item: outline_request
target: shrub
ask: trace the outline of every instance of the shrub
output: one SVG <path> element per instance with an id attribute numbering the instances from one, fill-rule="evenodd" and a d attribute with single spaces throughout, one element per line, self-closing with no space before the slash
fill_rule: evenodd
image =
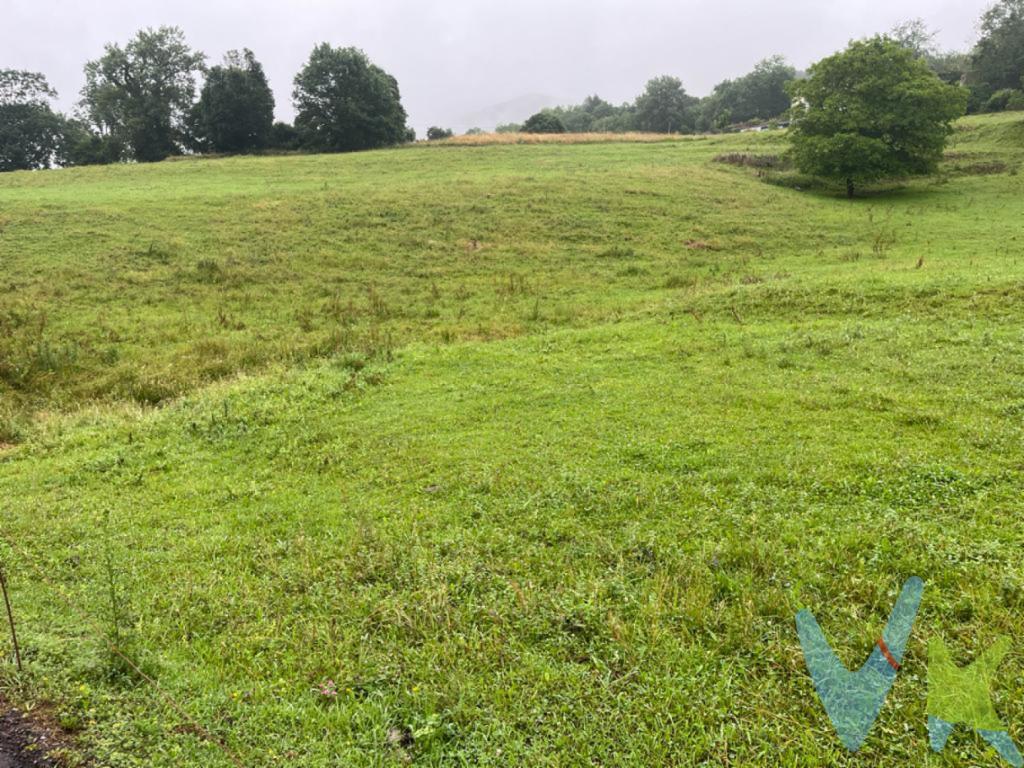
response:
<path id="1" fill-rule="evenodd" d="M 741 153 L 729 153 L 719 155 L 714 158 L 715 162 L 732 165 L 762 169 L 768 169 L 779 168 L 784 165 L 784 161 L 780 156 L 774 155 L 761 155 Z"/>
<path id="2" fill-rule="evenodd" d="M 427 139 L 431 141 L 437 140 L 441 140 L 453 137 L 454 133 L 451 129 L 442 128 L 435 126 L 431 126 L 427 132 Z"/>
<path id="3" fill-rule="evenodd" d="M 530 117 L 523 125 L 522 130 L 527 133 L 542 134 L 546 133 L 553 134 L 560 134 L 566 132 L 566 127 L 558 117 L 550 112 L 542 111 Z"/>
<path id="4" fill-rule="evenodd" d="M 1002 89 L 997 91 L 989 98 L 985 104 L 984 111 L 989 112 L 1001 112 L 1007 110 L 1011 101 L 1017 95 L 1021 93 L 1013 89 Z"/>
<path id="5" fill-rule="evenodd" d="M 268 143 L 268 147 L 275 150 L 290 151 L 298 150 L 300 146 L 299 135 L 297 129 L 290 124 L 283 122 L 275 122 L 271 129 Z"/>
<path id="6" fill-rule="evenodd" d="M 988 112 L 1019 111 L 1024 110 L 1024 91 L 1013 89 L 1003 89 L 994 93 L 986 102 L 984 110 Z"/>
<path id="7" fill-rule="evenodd" d="M 67 162 L 72 165 L 93 165 L 117 163 L 126 153 L 126 147 L 114 136 L 97 134 L 82 126 L 69 135 L 69 145 L 67 149 Z"/>

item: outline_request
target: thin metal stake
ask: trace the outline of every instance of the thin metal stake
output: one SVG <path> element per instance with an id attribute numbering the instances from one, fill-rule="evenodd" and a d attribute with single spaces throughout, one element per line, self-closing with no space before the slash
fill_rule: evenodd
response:
<path id="1" fill-rule="evenodd" d="M 11 603 L 9 597 L 4 570 L 2 565 L 0 565 L 0 591 L 2 591 L 7 613 L 15 656 L 16 663 L 19 674 L 23 671 L 21 658 Z"/>

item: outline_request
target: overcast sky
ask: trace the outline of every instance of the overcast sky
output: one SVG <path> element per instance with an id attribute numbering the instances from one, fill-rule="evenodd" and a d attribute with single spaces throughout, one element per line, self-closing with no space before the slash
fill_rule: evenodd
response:
<path id="1" fill-rule="evenodd" d="M 189 43 L 215 62 L 229 49 L 251 47 L 264 65 L 276 97 L 278 118 L 291 120 L 292 79 L 316 42 L 359 47 L 398 79 L 410 121 L 421 135 L 428 125 L 493 128 L 495 121 L 522 119 L 539 107 L 578 101 L 592 92 L 616 103 L 633 99 L 650 77 L 668 73 L 680 77 L 690 94 L 705 95 L 720 80 L 743 74 L 762 58 L 781 52 L 799 69 L 844 46 L 851 39 L 885 31 L 904 19 L 920 17 L 939 33 L 939 43 L 946 48 L 967 48 L 975 39 L 977 21 L 989 0 L 603 0 L 102 0 L 0 0 L 0 67 L 43 71 L 60 93 L 60 106 L 68 110 L 78 98 L 84 61 L 101 55 L 104 42 L 125 43 L 138 28 L 165 24 L 183 27 Z"/>

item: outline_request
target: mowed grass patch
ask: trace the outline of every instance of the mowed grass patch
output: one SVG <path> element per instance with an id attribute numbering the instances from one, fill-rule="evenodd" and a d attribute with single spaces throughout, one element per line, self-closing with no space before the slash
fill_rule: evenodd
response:
<path id="1" fill-rule="evenodd" d="M 143 418 L 80 426 L 5 462 L 0 490 L 14 502 L 5 531 L 31 673 L 18 684 L 54 698 L 89 746 L 111 765 L 216 765 L 220 756 L 104 654 L 103 645 L 57 597 L 61 592 L 106 628 L 117 614 L 124 644 L 190 711 L 254 765 L 523 764 L 789 764 L 918 762 L 927 752 L 924 705 L 927 637 L 939 631 L 970 657 L 998 632 L 1020 633 L 1022 596 L 1019 446 L 1024 382 L 1020 329 L 955 320 L 768 322 L 753 328 L 689 319 L 554 332 L 512 342 L 406 349 L 390 365 L 356 374 L 332 364 L 222 387 Z M 813 607 L 848 664 L 857 664 L 880 629 L 903 577 L 921 574 L 929 585 L 906 667 L 874 733 L 859 758 L 844 757 L 803 668 L 792 616 L 803 606 Z M 1014 657 L 1000 674 L 999 707 L 1016 734 L 1024 709 L 1024 689 Z M 316 689 L 329 678 L 340 694 L 327 700 Z M 980 748 L 962 736 L 967 763 Z"/>

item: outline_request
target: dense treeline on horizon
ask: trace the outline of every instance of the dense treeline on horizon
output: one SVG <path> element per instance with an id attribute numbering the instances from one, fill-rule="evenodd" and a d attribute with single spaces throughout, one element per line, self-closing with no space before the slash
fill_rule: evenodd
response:
<path id="1" fill-rule="evenodd" d="M 0 171 L 131 161 L 148 162 L 188 153 L 228 154 L 273 151 L 340 152 L 391 146 L 414 140 L 395 78 L 372 63 L 360 49 L 318 44 L 295 79 L 292 97 L 296 112 L 294 125 L 274 121 L 275 99 L 261 65 L 252 50 L 230 51 L 219 65 L 207 66 L 205 55 L 189 48 L 179 27 L 141 30 L 127 45 L 107 44 L 101 57 L 84 65 L 85 82 L 75 115 L 69 117 L 54 111 L 50 103 L 56 95 L 43 74 L 0 69 Z M 623 132 L 688 133 L 722 131 L 784 119 L 791 107 L 791 83 L 804 77 L 780 55 L 761 61 L 748 75 L 719 83 L 706 98 L 688 95 L 680 79 L 670 76 L 653 77 L 635 101 L 615 106 L 594 94 L 580 104 L 544 110 L 521 123 L 498 126 L 495 130 L 542 133 Z M 898 26 L 886 36 L 914 53 L 941 80 L 965 89 L 969 113 L 1024 109 L 1024 0 L 1000 0 L 981 17 L 979 41 L 970 53 L 938 51 L 926 25 L 918 19 Z M 449 129 L 431 127 L 427 139 L 450 137 Z"/>
<path id="2" fill-rule="evenodd" d="M 546 109 L 521 124 L 514 123 L 498 126 L 498 132 L 611 132 L 643 131 L 676 133 L 717 132 L 783 119 L 791 107 L 789 83 L 804 77 L 779 54 L 758 63 L 751 72 L 739 78 L 720 82 L 708 97 L 698 98 L 687 94 L 680 79 L 661 76 L 648 82 L 646 89 L 635 101 L 615 106 L 593 94 L 580 104 Z M 1002 0 L 981 16 L 981 38 L 972 52 L 940 51 L 934 44 L 935 35 L 921 19 L 910 20 L 893 29 L 885 36 L 915 53 L 942 82 L 964 86 L 968 97 L 968 113 L 1024 110 L 1024 0 Z"/>

